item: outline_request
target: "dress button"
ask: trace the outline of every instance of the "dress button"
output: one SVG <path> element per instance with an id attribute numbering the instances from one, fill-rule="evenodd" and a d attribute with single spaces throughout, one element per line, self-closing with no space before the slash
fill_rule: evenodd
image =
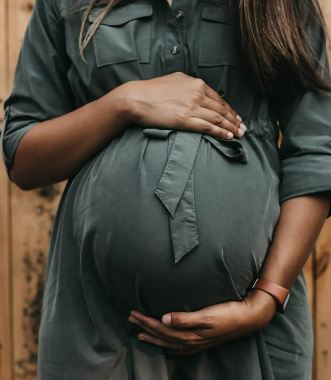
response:
<path id="1" fill-rule="evenodd" d="M 184 12 L 181 10 L 179 10 L 176 15 L 176 19 L 179 20 L 181 20 L 184 16 Z"/>
<path id="2" fill-rule="evenodd" d="M 180 50 L 178 46 L 176 45 L 174 46 L 173 46 L 171 50 L 170 49 L 171 54 L 176 55 L 178 54 Z"/>

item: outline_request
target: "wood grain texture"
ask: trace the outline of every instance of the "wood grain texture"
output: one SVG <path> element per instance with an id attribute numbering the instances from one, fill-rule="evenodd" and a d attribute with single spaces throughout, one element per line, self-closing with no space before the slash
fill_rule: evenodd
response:
<path id="1" fill-rule="evenodd" d="M 331 282 L 331 220 L 327 220 L 324 226 L 316 245 L 315 277 L 316 281 L 315 308 L 315 339 L 316 343 L 315 356 L 316 369 L 315 370 L 316 380 L 327 380 L 331 379 L 331 304 L 330 300 Z"/>
<path id="2" fill-rule="evenodd" d="M 14 263 L 12 275 L 13 281 L 13 292 L 14 300 L 13 304 L 14 316 L 14 348 L 15 380 L 31 380 L 36 378 L 36 371 L 38 344 L 38 335 L 44 278 L 44 269 L 48 251 L 51 231 L 61 189 L 56 185 L 24 193 L 12 185 L 11 206 L 12 204 L 13 258 Z"/>
<path id="3" fill-rule="evenodd" d="M 12 314 L 11 278 L 10 241 L 11 233 L 10 229 L 9 184 L 4 168 L 3 163 L 0 167 L 0 317 L 0 380 L 8 380 L 13 378 L 13 353 Z M 3 102 L 8 92 L 8 51 L 7 47 L 8 43 L 7 17 L 8 5 L 7 0 L 0 0 L 0 108 L 0 119 L 1 125 L 3 120 Z"/>
<path id="4" fill-rule="evenodd" d="M 331 301 L 330 303 L 331 282 L 331 218 L 328 218 L 316 244 L 315 253 L 316 255 L 314 265 L 315 291 L 314 300 L 315 332 L 315 361 L 314 380 L 331 380 Z M 331 0 L 321 0 L 321 5 L 328 28 L 329 38 L 331 35 Z M 331 63 L 331 46 L 329 41 L 329 58 Z"/>
<path id="5" fill-rule="evenodd" d="M 10 187 L 11 191 L 10 204 L 11 208 L 12 252 L 13 263 L 11 276 L 13 293 L 13 302 L 12 306 L 13 318 L 14 346 L 14 380 L 36 380 L 36 370 L 38 347 L 38 333 L 40 318 L 45 266 L 49 245 L 51 231 L 62 188 L 61 184 L 51 186 L 31 191 L 23 192 L 11 182 Z M 9 67 L 8 80 L 12 83 L 17 60 L 25 30 L 33 9 L 34 2 L 23 0 L 10 0 L 8 12 L 10 42 L 8 51 Z"/>

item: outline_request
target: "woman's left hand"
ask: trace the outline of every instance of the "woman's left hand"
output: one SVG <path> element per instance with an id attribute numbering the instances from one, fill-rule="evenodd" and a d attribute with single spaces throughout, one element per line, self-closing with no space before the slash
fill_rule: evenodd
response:
<path id="1" fill-rule="evenodd" d="M 174 312 L 163 315 L 162 321 L 147 316 L 137 311 L 132 311 L 129 317 L 129 321 L 140 327 L 143 331 L 139 333 L 138 338 L 145 342 L 159 346 L 167 350 L 169 354 L 176 355 L 187 355 L 202 351 L 227 341 L 232 340 L 251 333 L 264 327 L 269 323 L 276 311 L 277 305 L 273 297 L 262 291 L 256 289 L 248 293 L 244 300 L 240 301 L 231 301 L 210 306 L 195 312 Z"/>

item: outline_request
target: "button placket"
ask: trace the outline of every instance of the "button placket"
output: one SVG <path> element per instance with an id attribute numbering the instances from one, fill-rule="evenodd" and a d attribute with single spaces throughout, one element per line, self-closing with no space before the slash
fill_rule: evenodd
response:
<path id="1" fill-rule="evenodd" d="M 184 50 L 185 42 L 187 17 L 185 17 L 187 13 L 186 7 L 189 6 L 182 0 L 173 1 L 171 8 L 171 12 L 169 12 L 168 17 L 167 23 L 172 32 L 167 38 L 167 48 L 168 52 L 167 57 L 167 71 L 169 72 L 180 71 L 185 72 L 185 48 Z"/>
<path id="2" fill-rule="evenodd" d="M 179 54 L 180 50 L 180 49 L 178 45 L 174 45 L 171 50 L 170 49 L 171 54 L 175 55 Z"/>
<path id="3" fill-rule="evenodd" d="M 177 21 L 173 16 L 171 21 L 169 21 L 169 25 L 172 30 L 167 36 L 167 45 L 166 50 L 167 48 L 166 61 L 167 71 L 171 73 L 177 71 L 185 71 L 185 63 L 183 51 L 182 46 L 182 37 L 179 30 L 178 26 L 172 24 Z"/>
<path id="4" fill-rule="evenodd" d="M 182 10 L 178 10 L 175 17 L 176 17 L 177 20 L 180 21 L 182 20 L 184 16 L 184 12 Z"/>

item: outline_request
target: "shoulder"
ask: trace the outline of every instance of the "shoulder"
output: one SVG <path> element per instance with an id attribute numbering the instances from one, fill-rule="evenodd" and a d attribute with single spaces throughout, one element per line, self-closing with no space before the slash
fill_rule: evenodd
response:
<path id="1" fill-rule="evenodd" d="M 57 3 L 56 6 L 58 10 L 62 17 L 65 17 L 70 14 L 82 12 L 91 2 L 91 0 L 53 0 Z M 46 0 L 49 1 L 51 0 Z"/>
<path id="2" fill-rule="evenodd" d="M 36 0 L 35 8 L 39 9 L 49 16 L 53 16 L 56 20 L 62 19 L 69 15 L 73 13 L 80 12 L 85 6 L 89 4 L 89 0 Z"/>

